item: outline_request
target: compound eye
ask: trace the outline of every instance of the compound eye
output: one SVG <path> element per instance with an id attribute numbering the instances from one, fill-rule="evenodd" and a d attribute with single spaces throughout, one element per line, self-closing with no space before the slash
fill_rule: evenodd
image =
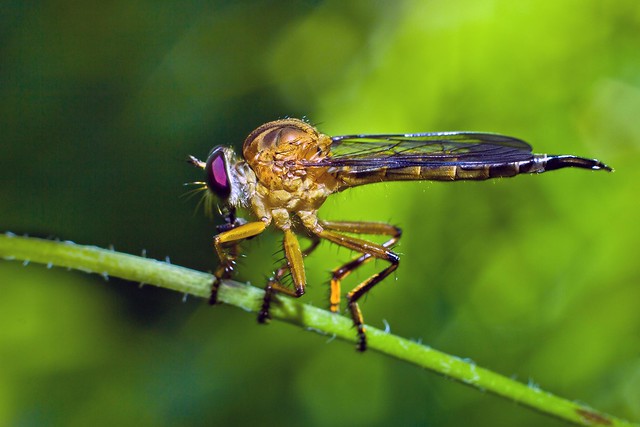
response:
<path id="1" fill-rule="evenodd" d="M 206 178 L 206 183 L 210 191 L 212 191 L 219 199 L 227 199 L 230 195 L 231 189 L 223 147 L 216 147 L 208 157 L 205 168 Z"/>

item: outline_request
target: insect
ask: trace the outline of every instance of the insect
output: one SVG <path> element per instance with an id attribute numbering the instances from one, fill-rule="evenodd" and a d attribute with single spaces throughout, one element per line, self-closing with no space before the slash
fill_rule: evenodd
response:
<path id="1" fill-rule="evenodd" d="M 539 173 L 567 167 L 612 171 L 610 167 L 599 161 L 570 155 L 549 155 L 533 154 L 531 146 L 517 138 L 491 133 L 461 132 L 327 136 L 303 120 L 289 118 L 266 123 L 251 132 L 244 142 L 240 159 L 230 147 L 218 146 L 213 149 L 205 162 L 189 155 L 190 163 L 204 170 L 207 196 L 215 196 L 224 221 L 214 239 L 214 248 L 220 261 L 211 292 L 210 303 L 215 303 L 220 282 L 231 277 L 234 271 L 241 241 L 259 235 L 271 224 L 283 232 L 284 264 L 277 268 L 267 283 L 258 321 L 264 323 L 270 319 L 269 308 L 275 294 L 281 293 L 294 297 L 302 297 L 308 284 L 302 259 L 313 251 L 323 239 L 358 253 L 351 261 L 333 270 L 330 282 L 329 309 L 336 313 L 340 307 L 342 279 L 373 258 L 388 262 L 384 269 L 368 278 L 346 294 L 347 305 L 357 332 L 357 350 L 364 351 L 367 346 L 366 329 L 358 302 L 368 291 L 398 268 L 399 256 L 391 250 L 401 237 L 401 228 L 381 222 L 329 221 L 318 219 L 317 212 L 328 196 L 355 186 L 387 181 L 426 180 L 444 181 L 477 180 L 513 176 L 524 173 Z M 354 234 L 386 236 L 387 240 L 381 244 L 358 238 Z M 236 216 L 236 208 L 246 208 L 254 218 L 249 222 Z M 296 235 L 310 237 L 311 244 L 302 251 Z M 288 271 L 291 275 L 293 288 L 282 285 L 281 280 Z"/>

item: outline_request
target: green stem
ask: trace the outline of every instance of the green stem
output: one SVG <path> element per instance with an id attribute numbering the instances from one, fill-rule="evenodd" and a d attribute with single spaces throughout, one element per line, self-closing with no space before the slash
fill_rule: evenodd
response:
<path id="1" fill-rule="evenodd" d="M 561 398 L 532 386 L 523 384 L 458 358 L 372 327 L 368 327 L 368 348 L 432 371 L 478 389 L 504 397 L 545 414 L 580 425 L 633 426 L 630 422 L 596 411 L 582 404 Z M 59 242 L 6 234 L 0 236 L 0 257 L 9 260 L 19 260 L 71 268 L 87 272 L 119 277 L 135 282 L 141 282 L 205 298 L 209 296 L 213 275 L 158 261 L 95 247 L 79 245 L 69 242 Z M 353 342 L 355 338 L 351 320 L 327 311 L 301 303 L 291 298 L 280 296 L 278 304 L 272 304 L 271 317 L 300 326 L 308 330 Z M 248 285 L 232 281 L 224 281 L 219 291 L 219 301 L 231 305 L 255 312 L 260 309 L 263 291 Z"/>

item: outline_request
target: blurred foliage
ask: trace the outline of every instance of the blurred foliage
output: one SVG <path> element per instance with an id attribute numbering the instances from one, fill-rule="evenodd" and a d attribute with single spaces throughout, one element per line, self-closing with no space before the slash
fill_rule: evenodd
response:
<path id="1" fill-rule="evenodd" d="M 393 183 L 361 188 L 331 197 L 321 212 L 326 219 L 387 220 L 404 227 L 399 272 L 372 291 L 363 307 L 366 321 L 381 328 L 386 318 L 394 331 L 495 370 L 622 417 L 640 420 L 640 274 L 637 250 L 640 239 L 638 192 L 640 151 L 640 10 L 636 0 L 417 1 L 169 2 L 115 0 L 106 3 L 4 1 L 0 16 L 0 138 L 0 226 L 9 231 L 57 237 L 147 255 L 203 270 L 215 268 L 211 244 L 213 224 L 185 197 L 183 183 L 201 179 L 183 160 L 188 153 L 204 158 L 214 144 L 240 145 L 249 132 L 263 122 L 286 116 L 307 117 L 327 134 L 475 130 L 512 134 L 531 142 L 537 152 L 568 153 L 600 158 L 617 169 L 611 174 L 572 170 L 480 183 Z M 0 425 L 328 425 L 464 425 L 559 425 L 527 410 L 372 353 L 356 354 L 351 345 L 324 339 L 286 325 L 256 326 L 254 316 L 225 307 L 215 307 L 162 290 L 74 273 L 2 261 L 0 265 Z M 247 257 L 236 278 L 261 285 L 273 267 L 280 236 L 273 232 L 246 244 Z M 350 258 L 349 252 L 324 244 L 307 262 L 310 292 L 305 301 L 324 306 L 329 269 Z M 352 285 L 376 269 L 374 264 L 347 283 Z"/>

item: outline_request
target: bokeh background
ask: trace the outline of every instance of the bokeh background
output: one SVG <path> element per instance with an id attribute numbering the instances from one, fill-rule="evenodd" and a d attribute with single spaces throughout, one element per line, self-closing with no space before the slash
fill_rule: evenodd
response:
<path id="1" fill-rule="evenodd" d="M 510 134 L 529 141 L 537 152 L 597 157 L 615 167 L 615 174 L 574 170 L 476 183 L 392 183 L 359 188 L 332 197 L 320 212 L 327 219 L 391 221 L 406 231 L 397 249 L 403 260 L 397 274 L 373 290 L 362 307 L 367 321 L 453 354 L 474 360 L 477 364 L 622 417 L 640 421 L 640 269 L 639 265 L 640 9 L 636 0 L 340 1 L 155 2 L 118 0 L 107 2 L 4 2 L 0 14 L 0 229 L 69 240 L 157 258 L 205 271 L 216 268 L 211 243 L 215 223 L 196 210 L 197 198 L 187 199 L 184 183 L 201 179 L 199 172 L 183 161 L 188 153 L 204 158 L 214 145 L 240 145 L 248 133 L 263 122 L 287 116 L 306 117 L 327 134 L 477 130 Z M 256 326 L 255 315 L 151 287 L 74 272 L 6 261 L 0 263 L 0 425 L 157 425 L 433 425 L 552 426 L 562 424 L 508 402 L 374 353 L 356 354 L 353 346 L 276 322 L 267 327 Z M 244 245 L 247 256 L 236 278 L 261 286 L 274 267 L 280 236 L 271 232 Z M 324 307 L 329 270 L 352 256 L 326 243 L 307 262 L 310 292 L 303 301 Z M 376 269 L 374 264 L 348 280 L 352 286 Z"/>

